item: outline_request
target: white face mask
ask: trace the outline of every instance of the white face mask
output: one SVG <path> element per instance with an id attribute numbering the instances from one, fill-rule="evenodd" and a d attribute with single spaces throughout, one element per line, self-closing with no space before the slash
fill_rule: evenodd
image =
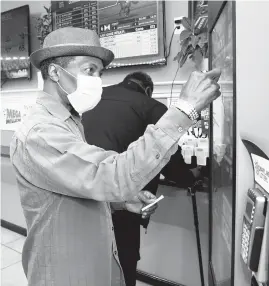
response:
<path id="1" fill-rule="evenodd" d="M 100 77 L 87 76 L 82 74 L 78 74 L 77 77 L 76 77 L 61 67 L 61 69 L 62 69 L 73 77 L 76 78 L 77 82 L 77 87 L 75 91 L 69 94 L 63 89 L 61 85 L 57 82 L 60 87 L 67 95 L 68 99 L 70 103 L 76 111 L 80 114 L 85 113 L 85 112 L 93 109 L 100 102 L 103 89 L 102 86 L 102 81 Z"/>

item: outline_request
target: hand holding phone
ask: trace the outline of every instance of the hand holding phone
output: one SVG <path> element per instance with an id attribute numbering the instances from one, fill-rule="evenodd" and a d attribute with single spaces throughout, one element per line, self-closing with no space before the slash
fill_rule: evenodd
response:
<path id="1" fill-rule="evenodd" d="M 154 213 L 157 207 L 156 202 L 158 201 L 155 195 L 154 196 L 151 192 L 144 190 L 143 190 L 139 192 L 137 196 L 132 199 L 132 200 L 125 203 L 125 208 L 126 210 L 134 213 L 141 214 L 143 219 L 147 218 Z M 146 204 L 145 210 L 142 211 L 143 208 Z"/>
<path id="2" fill-rule="evenodd" d="M 148 209 L 157 203 L 165 197 L 162 195 L 158 198 L 152 203 L 142 208 L 141 211 L 142 212 L 146 211 Z"/>

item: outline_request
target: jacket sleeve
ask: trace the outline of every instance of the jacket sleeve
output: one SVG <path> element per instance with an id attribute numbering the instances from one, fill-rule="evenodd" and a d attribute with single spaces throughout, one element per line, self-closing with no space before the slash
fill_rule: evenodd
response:
<path id="1" fill-rule="evenodd" d="M 193 173 L 189 170 L 191 165 L 187 165 L 184 161 L 183 157 L 181 154 L 181 148 L 178 146 L 176 153 L 172 155 L 170 160 L 166 166 L 162 169 L 161 174 L 167 179 L 176 183 L 178 187 L 185 188 L 190 186 L 194 183 L 195 179 Z M 163 115 L 167 110 L 167 107 L 163 104 L 159 102 L 155 102 L 157 103 L 149 110 L 147 117 L 147 123 L 150 124 L 155 124 Z"/>
<path id="2" fill-rule="evenodd" d="M 155 125 L 149 125 L 144 135 L 130 145 L 127 151 L 121 154 L 111 151 L 106 151 L 93 145 L 89 145 L 76 137 L 65 125 L 60 122 L 57 124 L 41 123 L 33 127 L 28 134 L 25 146 L 25 156 L 24 161 L 28 170 L 26 179 L 36 186 L 46 190 L 69 196 L 92 199 L 100 201 L 116 202 L 127 201 L 131 199 L 151 180 L 156 176 L 167 163 L 172 155 L 177 151 L 177 143 L 180 138 L 186 131 L 190 127 L 192 123 L 182 112 L 175 108 L 171 108 L 165 114 Z"/>

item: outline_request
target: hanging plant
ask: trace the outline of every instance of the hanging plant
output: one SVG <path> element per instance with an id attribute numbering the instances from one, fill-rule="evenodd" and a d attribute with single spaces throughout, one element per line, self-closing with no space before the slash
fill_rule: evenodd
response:
<path id="1" fill-rule="evenodd" d="M 45 38 L 51 31 L 52 33 L 52 22 L 51 7 L 48 8 L 44 6 L 44 8 L 46 11 L 39 17 L 35 17 L 37 23 L 35 26 L 35 27 L 37 30 L 37 36 L 40 42 L 40 46 L 42 46 Z"/>
<path id="2" fill-rule="evenodd" d="M 191 59 L 197 64 L 199 64 L 202 62 L 203 58 L 208 57 L 208 39 L 207 16 L 200 17 L 199 12 L 196 17 L 192 20 L 184 16 L 182 20 L 182 25 L 184 26 L 185 30 L 182 31 L 180 35 L 180 49 L 174 59 L 176 62 L 177 60 L 179 64 L 181 68 L 189 57 Z"/>

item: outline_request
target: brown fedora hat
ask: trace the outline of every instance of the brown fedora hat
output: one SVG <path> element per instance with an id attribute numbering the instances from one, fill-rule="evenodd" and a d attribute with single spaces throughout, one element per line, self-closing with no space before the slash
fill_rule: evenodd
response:
<path id="1" fill-rule="evenodd" d="M 98 58 L 102 60 L 104 66 L 108 65 L 113 61 L 114 57 L 113 52 L 109 50 L 102 47 L 101 46 L 99 38 L 96 32 L 92 30 L 72 27 L 67 27 L 59 29 L 52 32 L 44 38 L 43 48 L 38 50 L 34 52 L 30 55 L 30 61 L 36 68 L 40 69 L 40 63 L 45 60 L 53 57 L 72 56 L 90 56 Z"/>

